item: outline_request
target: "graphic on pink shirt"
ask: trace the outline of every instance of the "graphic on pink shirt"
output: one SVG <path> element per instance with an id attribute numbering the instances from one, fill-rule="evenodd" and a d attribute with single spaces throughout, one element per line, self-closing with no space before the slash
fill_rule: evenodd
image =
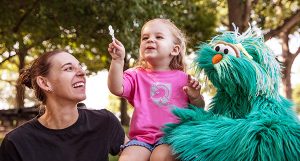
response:
<path id="1" fill-rule="evenodd" d="M 150 92 L 150 96 L 153 102 L 160 107 L 168 105 L 170 100 L 171 94 L 172 96 L 171 90 L 172 88 L 170 83 L 166 83 L 156 82 L 151 85 Z"/>

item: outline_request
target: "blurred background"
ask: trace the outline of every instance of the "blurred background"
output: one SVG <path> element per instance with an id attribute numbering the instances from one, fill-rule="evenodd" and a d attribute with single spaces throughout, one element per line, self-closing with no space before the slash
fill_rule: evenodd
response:
<path id="1" fill-rule="evenodd" d="M 195 73 L 192 64 L 194 52 L 199 44 L 208 40 L 223 30 L 233 30 L 232 22 L 239 28 L 239 32 L 243 32 L 250 26 L 255 30 L 263 34 L 267 44 L 273 50 L 282 65 L 282 75 L 281 94 L 295 102 L 294 110 L 300 113 L 300 60 L 299 56 L 300 50 L 300 0 L 189 0 L 64 0 L 28 0 L 24 1 L 10 0 L 0 0 L 0 106 L 0 140 L 9 131 L 35 116 L 38 112 L 39 103 L 35 99 L 32 91 L 16 84 L 20 70 L 28 65 L 43 52 L 58 49 L 63 49 L 67 50 L 83 63 L 86 69 L 88 77 L 87 82 L 87 99 L 83 102 L 87 108 L 99 109 L 106 108 L 116 114 L 125 128 L 129 125 L 132 109 L 126 101 L 109 93 L 107 86 L 107 71 L 111 60 L 106 48 L 111 41 L 108 29 L 109 24 L 115 29 L 115 37 L 123 42 L 127 52 L 125 63 L 125 69 L 132 67 L 138 56 L 139 38 L 141 27 L 147 20 L 159 17 L 171 19 L 177 26 L 185 32 L 188 38 L 188 54 L 186 58 L 190 75 Z M 215 91 L 209 82 L 205 81 L 205 77 L 200 75 L 199 80 L 203 86 L 202 91 L 207 105 Z"/>

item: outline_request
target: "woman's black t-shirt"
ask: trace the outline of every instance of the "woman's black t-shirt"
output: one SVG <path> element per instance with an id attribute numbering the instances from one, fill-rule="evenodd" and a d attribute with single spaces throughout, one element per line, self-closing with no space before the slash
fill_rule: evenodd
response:
<path id="1" fill-rule="evenodd" d="M 108 153 L 115 155 L 119 153 L 120 147 L 124 142 L 125 133 L 117 118 L 110 112 L 104 109 L 100 110 L 79 109 L 79 118 L 74 124 L 64 129 L 55 130 L 53 129 L 48 129 L 38 122 L 37 118 L 35 118 L 8 133 L 5 137 L 0 148 L 0 161 L 108 161 Z"/>

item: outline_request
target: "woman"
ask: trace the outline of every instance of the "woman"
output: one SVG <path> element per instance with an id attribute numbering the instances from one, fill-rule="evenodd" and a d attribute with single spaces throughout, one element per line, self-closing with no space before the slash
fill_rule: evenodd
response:
<path id="1" fill-rule="evenodd" d="M 37 98 L 45 106 L 45 111 L 42 115 L 37 117 L 8 133 L 5 137 L 0 148 L 0 160 L 3 161 L 85 161 L 103 161 L 108 160 L 108 153 L 115 155 L 119 153 L 120 147 L 124 142 L 125 136 L 123 129 L 118 120 L 113 114 L 106 110 L 96 110 L 78 109 L 77 104 L 86 98 L 85 87 L 86 80 L 85 73 L 77 59 L 70 54 L 64 51 L 52 51 L 44 54 L 34 61 L 31 67 L 22 71 L 17 82 L 33 89 Z"/>

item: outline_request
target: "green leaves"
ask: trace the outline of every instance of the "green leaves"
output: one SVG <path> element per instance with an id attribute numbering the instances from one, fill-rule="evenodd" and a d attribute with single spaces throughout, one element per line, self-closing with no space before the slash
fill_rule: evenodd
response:
<path id="1" fill-rule="evenodd" d="M 88 65 L 88 70 L 94 72 L 108 67 L 109 56 L 107 50 L 107 45 L 111 40 L 109 36 L 107 26 L 112 25 L 116 30 L 116 37 L 121 40 L 124 44 L 128 53 L 132 55 L 133 58 L 137 58 L 138 53 L 140 30 L 142 26 L 147 20 L 158 17 L 170 18 L 191 37 L 191 43 L 190 47 L 194 46 L 198 41 L 207 39 L 213 32 L 215 25 L 215 16 L 211 7 L 215 7 L 213 2 L 197 1 L 173 1 L 167 0 L 163 1 L 137 0 L 131 0 L 127 1 L 117 0 L 107 1 L 109 0 L 94 1 L 86 0 L 74 1 L 70 0 L 64 1 L 57 0 L 51 1 L 36 1 L 32 0 L 21 3 L 17 1 L 2 2 L 0 9 L 5 12 L 0 17 L 0 32 L 2 32 L 0 39 L 7 51 L 14 51 L 13 45 L 19 42 L 21 48 L 27 49 L 35 48 L 45 50 L 51 50 L 55 48 L 63 48 L 71 50 L 85 63 Z M 94 69 L 89 63 L 94 58 L 96 63 L 104 63 L 105 65 L 98 69 Z M 91 53 L 87 55 L 78 52 Z M 32 54 L 29 49 L 28 54 Z M 85 48 L 79 48 L 83 45 Z M 206 19 L 209 15 L 210 19 Z"/>
<path id="2" fill-rule="evenodd" d="M 190 40 L 188 46 L 189 48 L 193 48 L 199 41 L 203 41 L 209 38 L 214 32 L 216 17 L 215 8 L 216 2 L 212 2 L 203 0 L 181 1 L 166 0 L 162 1 L 156 0 L 69 0 L 62 1 L 58 0 L 45 1 L 33 0 L 19 1 L 15 0 L 2 0 L 0 6 L 0 70 L 7 69 L 13 73 L 17 73 L 23 66 L 22 64 L 28 65 L 34 58 L 46 51 L 57 49 L 65 49 L 74 54 L 79 60 L 87 66 L 88 74 L 92 74 L 104 69 L 109 68 L 111 58 L 107 51 L 108 44 L 112 41 L 107 27 L 110 25 L 115 29 L 115 36 L 123 43 L 130 58 L 137 60 L 139 53 L 140 30 L 145 22 L 151 19 L 160 17 L 169 18 L 181 29 L 186 33 Z M 12 70 L 9 65 L 14 64 L 16 69 Z M 17 53 L 13 57 L 6 53 Z M 19 62 L 18 60 L 25 60 L 25 62 Z M 23 57 L 24 55 L 25 59 L 18 59 Z"/>

